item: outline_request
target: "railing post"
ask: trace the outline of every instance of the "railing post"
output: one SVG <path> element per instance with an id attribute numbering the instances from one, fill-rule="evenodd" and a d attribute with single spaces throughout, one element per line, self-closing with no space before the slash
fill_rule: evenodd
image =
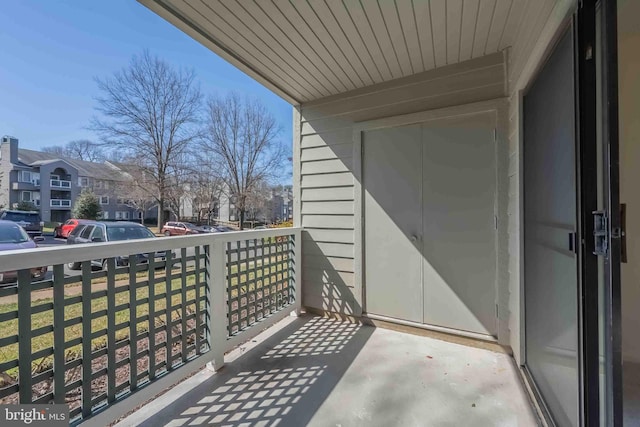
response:
<path id="1" fill-rule="evenodd" d="M 227 314 L 226 291 L 227 285 L 225 275 L 225 242 L 218 240 L 214 240 L 209 246 L 208 282 L 209 294 L 208 306 L 209 318 L 209 349 L 213 352 L 210 364 L 210 368 L 216 371 L 220 369 L 224 364 L 224 359 L 225 343 L 227 339 Z"/>
<path id="2" fill-rule="evenodd" d="M 295 300 L 295 311 L 296 316 L 300 316 L 302 309 L 302 239 L 301 230 L 299 229 L 295 231 L 294 238 L 294 278 Z"/>
<path id="3" fill-rule="evenodd" d="M 64 404 L 66 399 L 65 384 L 65 326 L 64 328 L 65 314 L 64 275 L 64 265 L 59 264 L 53 266 L 53 308 L 54 306 L 53 319 L 54 357 L 53 362 L 54 384 L 54 402 L 57 404 Z"/>
<path id="4" fill-rule="evenodd" d="M 19 352 L 18 362 L 19 388 L 19 404 L 30 404 L 32 401 L 32 342 L 31 335 L 32 329 L 31 306 L 31 274 L 29 269 L 23 269 L 18 271 L 17 283 L 18 287 L 18 332 L 19 340 L 18 344 Z"/>

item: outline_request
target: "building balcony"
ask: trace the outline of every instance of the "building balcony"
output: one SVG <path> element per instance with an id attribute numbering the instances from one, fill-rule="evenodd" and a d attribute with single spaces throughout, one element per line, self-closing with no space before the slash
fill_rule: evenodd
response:
<path id="1" fill-rule="evenodd" d="M 73 202 L 69 199 L 51 199 L 50 202 L 50 207 L 56 209 L 71 209 L 72 203 Z"/>
<path id="2" fill-rule="evenodd" d="M 71 181 L 66 180 L 52 179 L 50 181 L 50 187 L 52 188 L 66 190 L 71 190 Z"/>
<path id="3" fill-rule="evenodd" d="M 21 181 L 12 182 L 11 186 L 12 190 L 29 191 L 39 191 L 40 187 L 39 183 L 39 179 L 38 181 L 26 182 L 19 182 Z"/>
<path id="4" fill-rule="evenodd" d="M 436 425 L 440 423 L 488 425 L 536 425 L 536 420 L 512 360 L 499 346 L 470 347 L 437 339 L 371 326 L 358 321 L 343 321 L 299 313 L 302 309 L 301 229 L 285 228 L 79 245 L 6 252 L 0 257 L 0 269 L 6 276 L 17 277 L 17 285 L 0 288 L 0 321 L 0 368 L 5 382 L 0 387 L 0 403 L 68 403 L 73 426 L 87 420 L 93 425 L 109 425 L 147 401 L 147 407 L 122 420 L 119 425 L 338 425 L 409 425 L 417 422 Z M 32 278 L 31 271 L 46 264 L 50 267 L 44 277 Z M 78 262 L 80 272 L 69 271 L 66 264 Z"/>

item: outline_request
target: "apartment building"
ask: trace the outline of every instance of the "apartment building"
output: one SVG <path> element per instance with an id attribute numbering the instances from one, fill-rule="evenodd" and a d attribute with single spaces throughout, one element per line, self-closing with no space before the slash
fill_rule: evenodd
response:
<path id="1" fill-rule="evenodd" d="M 101 163 L 65 158 L 53 154 L 20 148 L 18 138 L 3 135 L 0 146 L 0 207 L 7 209 L 15 208 L 21 202 L 31 202 L 40 212 L 43 221 L 62 222 L 70 218 L 74 202 L 84 188 L 92 189 L 98 197 L 103 213 L 103 219 L 124 220 L 140 218 L 140 213 L 128 205 L 126 196 L 122 191 L 124 183 L 132 178 L 114 164 L 107 162 Z"/>

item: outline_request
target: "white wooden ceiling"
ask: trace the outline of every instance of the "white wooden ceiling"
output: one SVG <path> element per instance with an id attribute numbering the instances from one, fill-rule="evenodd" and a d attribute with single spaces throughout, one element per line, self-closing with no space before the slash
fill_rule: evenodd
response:
<path id="1" fill-rule="evenodd" d="M 501 51 L 512 44 L 522 23 L 526 18 L 525 9 L 529 0 L 138 0 L 160 15 L 291 102 L 302 103 Z"/>

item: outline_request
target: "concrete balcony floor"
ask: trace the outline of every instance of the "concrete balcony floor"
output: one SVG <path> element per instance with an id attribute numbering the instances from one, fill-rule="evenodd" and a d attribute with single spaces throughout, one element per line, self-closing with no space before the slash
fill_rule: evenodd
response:
<path id="1" fill-rule="evenodd" d="M 253 341 L 227 355 L 226 364 L 218 373 L 203 370 L 120 422 L 119 426 L 305 426 L 537 426 L 538 422 L 513 361 L 508 355 L 416 335 L 308 315 L 298 318 L 290 317 L 264 332 Z"/>

